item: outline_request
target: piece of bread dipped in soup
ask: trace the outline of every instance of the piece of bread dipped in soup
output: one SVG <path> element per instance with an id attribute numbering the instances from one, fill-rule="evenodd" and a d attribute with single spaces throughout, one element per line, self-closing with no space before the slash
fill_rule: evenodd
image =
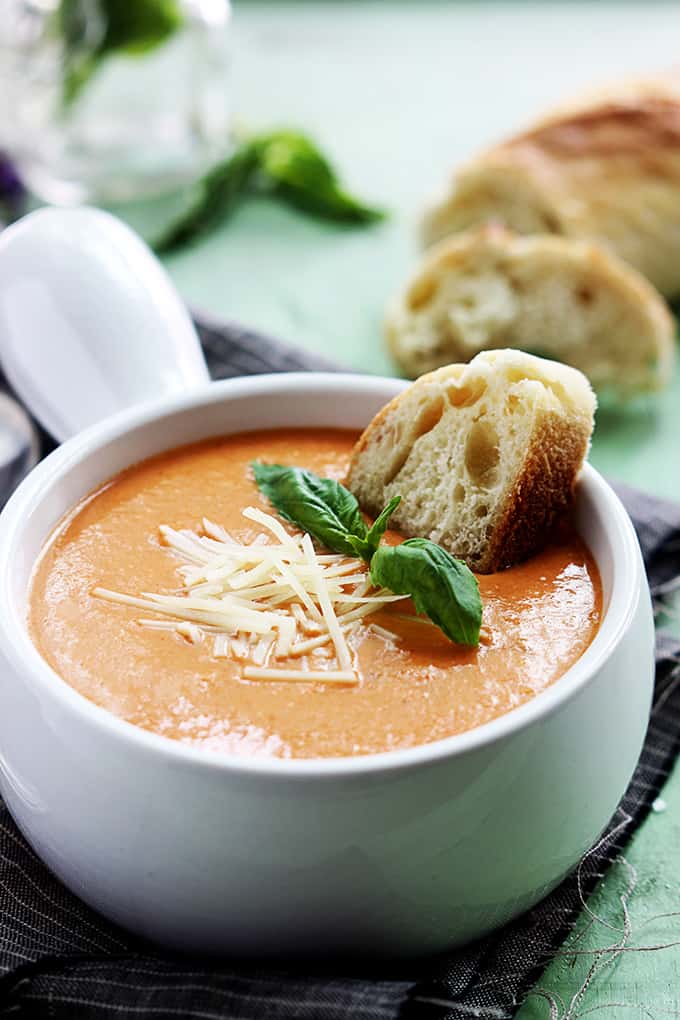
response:
<path id="1" fill-rule="evenodd" d="M 394 494 L 402 497 L 391 523 L 404 534 L 425 536 L 464 560 L 478 573 L 489 573 L 516 564 L 540 548 L 552 524 L 571 503 L 575 481 L 588 451 L 597 401 L 586 377 L 576 369 L 516 350 L 480 352 L 469 364 L 448 365 L 421 377 L 383 408 L 363 433 L 354 450 L 346 482 L 366 513 L 376 514 Z"/>

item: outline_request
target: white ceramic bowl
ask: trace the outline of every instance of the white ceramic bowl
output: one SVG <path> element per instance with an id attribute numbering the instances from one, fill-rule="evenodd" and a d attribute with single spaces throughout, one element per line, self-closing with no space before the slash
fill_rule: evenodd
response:
<path id="1" fill-rule="evenodd" d="M 404 385 L 394 380 L 355 376 L 300 374 L 234 380 L 123 412 L 64 443 L 23 482 L 0 518 L 0 786 L 11 812 L 32 846 L 69 888 L 112 920 L 161 943 L 184 949 L 243 955 L 306 953 L 419 954 L 437 951 L 487 932 L 533 905 L 565 875 L 606 825 L 634 769 L 646 729 L 653 678 L 653 623 L 641 556 L 630 521 L 615 494 L 592 468 L 586 467 L 578 488 L 577 523 L 597 562 L 603 579 L 606 611 L 600 631 L 582 658 L 554 685 L 522 707 L 476 730 L 417 748 L 349 759 L 272 761 L 212 755 L 138 729 L 89 702 L 62 681 L 42 659 L 26 633 L 27 589 L 33 565 L 54 524 L 87 492 L 129 464 L 174 446 L 236 431 L 283 426 L 361 426 Z"/>

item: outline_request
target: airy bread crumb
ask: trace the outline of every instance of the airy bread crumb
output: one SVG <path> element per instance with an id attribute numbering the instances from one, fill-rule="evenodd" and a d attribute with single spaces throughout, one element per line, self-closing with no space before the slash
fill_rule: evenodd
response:
<path id="1" fill-rule="evenodd" d="M 588 380 L 575 369 L 519 351 L 503 350 L 481 352 L 468 364 L 448 365 L 419 379 L 384 407 L 360 437 L 352 456 L 346 484 L 369 514 L 376 515 L 393 495 L 403 497 L 391 523 L 404 534 L 432 539 L 478 572 L 490 573 L 521 561 L 539 549 L 553 523 L 570 504 L 575 482 L 589 447 L 596 402 Z"/>
<path id="2" fill-rule="evenodd" d="M 388 346 L 404 373 L 413 377 L 453 361 L 467 361 L 480 350 L 509 347 L 535 351 L 583 370 L 596 388 L 612 389 L 623 395 L 661 388 L 671 377 L 675 351 L 674 323 L 663 299 L 641 275 L 599 245 L 548 235 L 526 237 L 513 234 L 498 225 L 456 235 L 433 249 L 387 312 L 385 327 Z"/>

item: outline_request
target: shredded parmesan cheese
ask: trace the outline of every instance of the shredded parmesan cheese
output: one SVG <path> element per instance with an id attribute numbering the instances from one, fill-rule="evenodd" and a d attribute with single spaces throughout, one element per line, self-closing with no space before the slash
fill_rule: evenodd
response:
<path id="1" fill-rule="evenodd" d="M 372 587 L 364 565 L 358 558 L 316 552 L 309 534 L 290 534 L 275 517 L 250 506 L 243 511 L 243 517 L 263 528 L 249 544 L 240 542 L 222 526 L 203 518 L 203 534 L 160 526 L 162 543 L 180 560 L 178 575 L 183 583 L 176 594 L 142 593 L 131 595 L 96 586 L 93 595 L 111 602 L 155 613 L 161 618 L 138 618 L 139 625 L 173 633 L 197 645 L 211 634 L 213 657 L 242 663 L 241 676 L 248 680 L 356 685 L 359 681 L 350 640 L 365 618 L 388 604 L 406 598 Z M 306 655 L 313 651 L 329 668 L 310 668 Z M 372 631 L 391 641 L 399 637 L 373 623 Z"/>
<path id="2" fill-rule="evenodd" d="M 398 636 L 393 632 L 374 623 L 369 623 L 368 628 L 371 632 L 376 634 L 387 641 L 394 642 L 398 641 Z"/>
<path id="3" fill-rule="evenodd" d="M 244 678 L 252 680 L 302 682 L 320 682 L 332 684 L 345 684 L 357 685 L 359 681 L 357 675 L 351 670 L 342 671 L 322 670 L 294 670 L 267 668 L 259 668 L 246 666 L 243 671 Z"/>
<path id="4" fill-rule="evenodd" d="M 218 634 L 214 640 L 213 651 L 213 656 L 216 658 L 230 658 L 231 646 L 230 638 L 225 634 Z"/>
<path id="5" fill-rule="evenodd" d="M 335 647 L 339 665 L 341 670 L 347 671 L 352 669 L 352 661 L 348 646 L 340 627 L 331 602 L 327 586 L 324 582 L 321 569 L 315 562 L 315 554 L 310 535 L 305 533 L 302 538 L 302 548 L 310 566 L 314 568 L 313 577 L 316 587 L 316 592 L 330 637 Z"/>

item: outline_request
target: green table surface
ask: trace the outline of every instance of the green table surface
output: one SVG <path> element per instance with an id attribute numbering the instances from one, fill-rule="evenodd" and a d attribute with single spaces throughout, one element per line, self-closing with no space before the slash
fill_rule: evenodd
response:
<path id="1" fill-rule="evenodd" d="M 582 83 L 676 63 L 680 13 L 676 4 L 648 2 L 502 3 L 261 3 L 236 1 L 233 22 L 234 108 L 239 121 L 253 129 L 289 123 L 310 130 L 335 158 L 349 184 L 360 194 L 391 207 L 390 221 L 369 229 L 344 229 L 318 223 L 264 201 L 251 203 L 214 235 L 165 261 L 182 295 L 193 305 L 264 330 L 365 372 L 394 373 L 382 346 L 380 326 L 384 305 L 417 260 L 414 226 L 420 206 L 453 165 Z M 589 924 L 585 914 L 577 947 L 583 955 L 558 957 L 539 982 L 540 987 L 556 997 L 553 1013 L 547 1000 L 533 994 L 519 1014 L 522 1019 L 573 1020 L 590 1012 L 607 1017 L 665 1017 L 680 1014 L 680 948 L 621 953 L 589 979 L 585 993 L 573 1002 L 595 959 L 589 952 L 618 940 L 624 919 L 620 896 L 629 873 L 623 863 L 610 870 L 589 904 L 604 920 Z M 591 460 L 604 473 L 666 496 L 680 498 L 680 370 L 669 390 L 659 397 L 619 411 L 599 414 Z M 662 794 L 667 809 L 650 814 L 625 853 L 638 878 L 629 906 L 633 927 L 629 945 L 667 944 L 680 938 L 680 916 L 645 920 L 680 909 L 680 773 L 677 769 Z"/>

